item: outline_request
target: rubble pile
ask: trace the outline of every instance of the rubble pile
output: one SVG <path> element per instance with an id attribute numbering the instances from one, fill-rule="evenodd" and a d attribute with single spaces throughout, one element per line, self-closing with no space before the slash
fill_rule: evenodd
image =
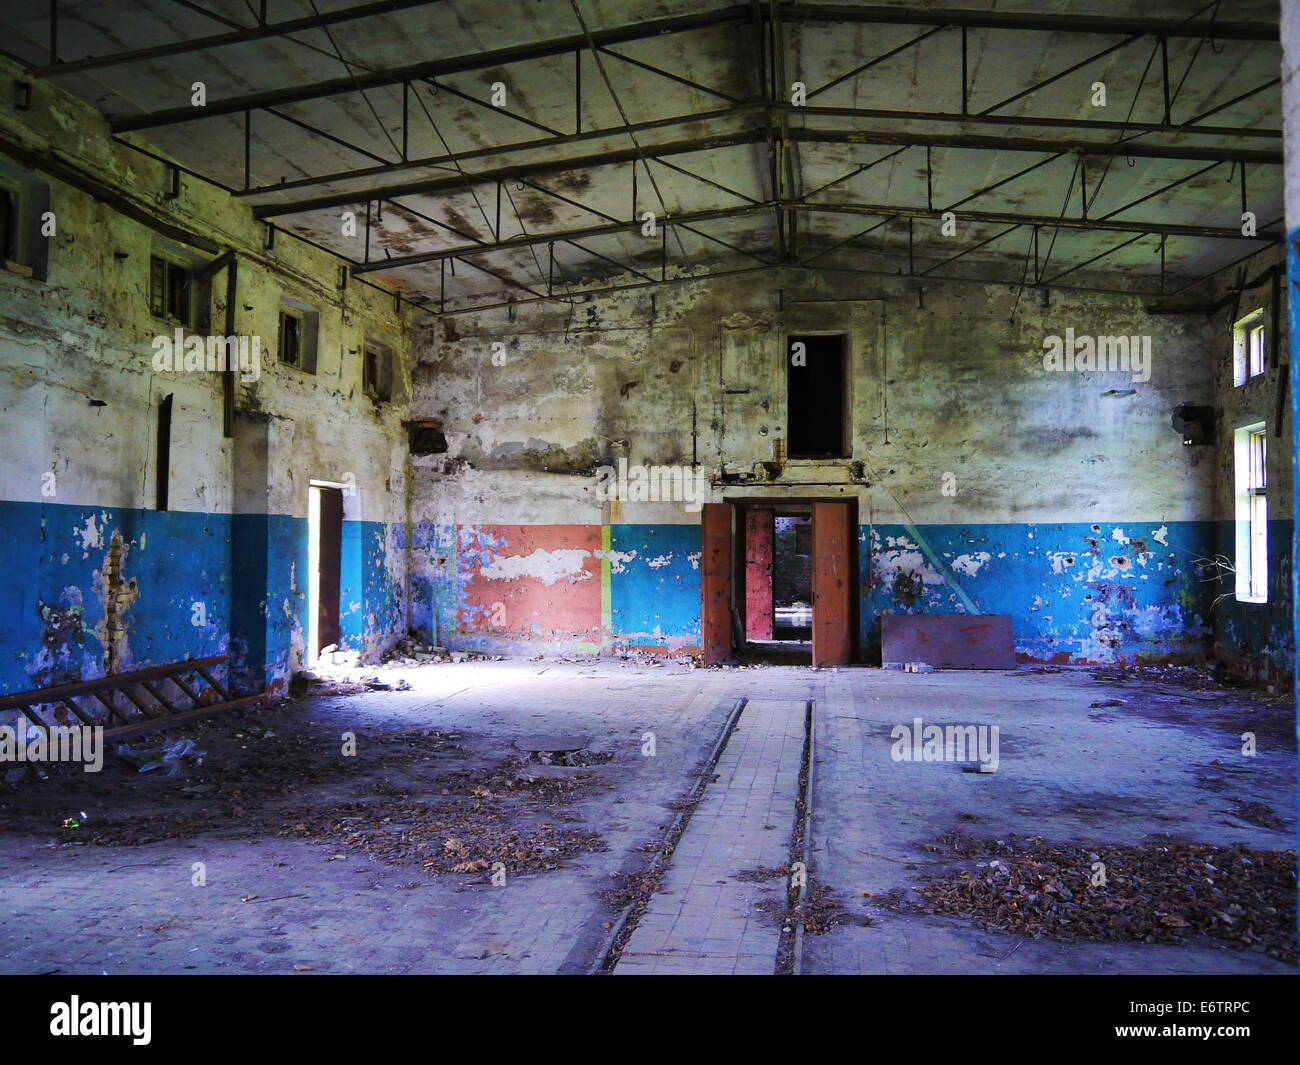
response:
<path id="1" fill-rule="evenodd" d="M 367 802 L 334 805 L 322 817 L 289 824 L 277 834 L 286 837 L 335 841 L 367 856 L 393 865 L 416 863 L 429 874 L 490 872 L 496 863 L 503 863 L 508 875 L 560 869 L 567 858 L 608 849 L 601 837 L 593 831 L 557 826 L 541 821 L 517 826 L 515 812 L 506 804 L 488 801 L 444 801 L 433 806 L 419 801 L 386 806 L 381 812 Z"/>
<path id="2" fill-rule="evenodd" d="M 966 859 L 958 870 L 925 875 L 917 889 L 920 912 L 966 917 L 985 930 L 1038 938 L 1179 943 L 1194 935 L 1204 935 L 1291 962 L 1296 962 L 1296 851 L 1260 851 L 1240 846 L 1221 847 L 1165 837 L 1130 846 L 1054 844 L 1035 836 L 979 840 L 953 833 L 925 849 Z"/>

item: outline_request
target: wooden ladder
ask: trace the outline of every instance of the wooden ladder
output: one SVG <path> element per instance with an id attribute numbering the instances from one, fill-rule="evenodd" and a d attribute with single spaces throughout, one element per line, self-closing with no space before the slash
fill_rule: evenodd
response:
<path id="1" fill-rule="evenodd" d="M 70 713 L 83 726 L 104 728 L 104 739 L 112 740 L 185 723 L 263 699 L 266 693 L 237 697 L 213 675 L 212 670 L 228 661 L 225 655 L 194 659 L 59 686 L 0 696 L 0 711 L 19 710 L 32 725 L 44 730 L 66 724 L 55 717 L 60 708 Z"/>

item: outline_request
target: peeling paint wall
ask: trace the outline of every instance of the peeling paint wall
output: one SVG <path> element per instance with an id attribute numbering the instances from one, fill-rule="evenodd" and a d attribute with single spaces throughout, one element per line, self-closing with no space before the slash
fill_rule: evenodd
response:
<path id="1" fill-rule="evenodd" d="M 230 653 L 232 676 L 246 689 L 282 684 L 303 663 L 308 622 L 308 488 L 313 480 L 352 485 L 345 512 L 342 615 L 345 643 L 376 657 L 406 630 L 406 419 L 409 406 L 409 325 L 390 294 L 354 281 L 340 290 L 337 258 L 282 233 L 266 248 L 266 231 L 245 205 L 218 188 L 184 174 L 176 199 L 164 164 L 115 142 L 94 109 L 38 81 L 30 112 L 0 108 L 0 160 L 46 185 L 57 229 L 47 242 L 47 273 L 43 280 L 0 268 L 0 535 L 10 555 L 0 575 L 0 691 L 22 690 L 190 657 Z M 262 355 L 258 380 L 237 379 L 233 438 L 222 435 L 222 376 L 214 371 L 155 370 L 153 340 L 176 328 L 149 312 L 150 256 L 161 253 L 198 268 L 217 254 L 162 234 L 129 214 L 130 206 L 238 255 L 235 333 L 259 338 Z M 280 309 L 288 297 L 319 315 L 315 374 L 280 365 L 276 356 Z M 360 350 L 367 337 L 393 350 L 395 396 L 379 405 L 362 393 Z M 194 333 L 226 333 L 226 271 L 196 287 Z M 168 510 L 156 510 L 158 404 L 173 395 Z M 69 165 L 99 188 L 97 196 L 69 184 L 48 166 Z M 0 60 L 0 72 L 12 81 L 20 71 Z"/>
<path id="2" fill-rule="evenodd" d="M 450 646 L 487 645 L 523 653 L 543 644 L 696 648 L 699 638 L 699 512 L 678 502 L 602 501 L 597 494 L 597 466 L 698 464 L 708 478 L 707 500 L 854 499 L 860 520 L 860 644 L 868 658 L 878 646 L 880 613 L 981 611 L 1011 614 L 1021 660 L 1066 662 L 1202 656 L 1210 634 L 1209 597 L 1195 565 L 1215 544 L 1214 466 L 1183 447 L 1170 421 L 1174 405 L 1213 401 L 1211 328 L 1204 316 L 1151 316 L 1135 298 L 775 270 L 746 277 L 689 282 L 660 290 L 416 321 L 413 415 L 436 423 L 447 449 L 412 458 L 412 618 L 417 627 Z M 849 458 L 794 462 L 785 457 L 787 337 L 807 333 L 844 333 L 848 339 Z M 513 594 L 533 596 L 535 548 L 589 550 L 598 538 L 616 552 L 600 567 L 602 612 L 597 623 L 594 561 L 586 578 L 561 589 L 580 616 L 562 632 L 520 624 L 508 614 Z M 1043 341 L 1068 329 L 1079 335 L 1152 337 L 1150 380 L 1117 371 L 1048 372 Z M 505 628 L 488 633 L 480 607 L 489 601 L 507 606 Z M 486 551 L 474 530 L 508 528 Z M 476 553 L 458 555 L 466 529 Z"/>
<path id="3" fill-rule="evenodd" d="M 1216 421 L 1214 446 L 1197 448 L 1215 468 L 1215 557 L 1236 567 L 1234 431 L 1243 426 L 1264 423 L 1267 443 L 1268 569 L 1266 603 L 1238 601 L 1233 570 L 1220 565 L 1206 572 L 1213 598 L 1214 653 L 1237 670 L 1264 680 L 1276 680 L 1295 671 L 1295 645 L 1292 623 L 1292 466 L 1290 405 L 1284 392 L 1290 343 L 1288 287 L 1283 254 L 1256 255 L 1239 274 L 1247 287 L 1238 292 L 1236 271 L 1217 279 L 1214 296 L 1223 305 L 1211 318 L 1214 357 Z M 1233 324 L 1261 310 L 1269 356 L 1265 372 L 1238 385 L 1235 378 Z M 1277 265 L 1276 282 L 1268 269 Z"/>

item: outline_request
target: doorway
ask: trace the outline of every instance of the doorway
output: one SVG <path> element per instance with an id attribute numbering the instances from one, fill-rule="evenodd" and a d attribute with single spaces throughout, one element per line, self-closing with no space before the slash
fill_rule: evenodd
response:
<path id="1" fill-rule="evenodd" d="M 810 654 L 813 621 L 812 560 L 812 520 L 811 507 L 805 506 L 800 508 L 778 509 L 774 517 L 774 547 L 772 567 L 772 588 L 774 613 L 773 638 L 776 642 L 807 646 Z"/>
<path id="2" fill-rule="evenodd" d="M 343 493 L 339 487 L 313 484 L 309 488 L 309 635 L 308 644 L 310 660 L 314 662 L 324 648 L 338 645 L 340 638 L 340 605 Z"/>
<path id="3" fill-rule="evenodd" d="M 703 515 L 702 638 L 706 663 L 715 663 L 743 657 L 785 664 L 841 665 L 853 660 L 857 614 L 855 546 L 856 501 L 743 500 L 733 503 L 707 504 Z"/>
<path id="4" fill-rule="evenodd" d="M 743 532 L 743 542 L 738 553 L 745 560 L 737 578 L 744 590 L 742 651 L 745 656 L 785 664 L 806 664 L 812 661 L 812 506 L 805 504 L 744 505 L 744 521 L 738 524 L 738 536 Z"/>

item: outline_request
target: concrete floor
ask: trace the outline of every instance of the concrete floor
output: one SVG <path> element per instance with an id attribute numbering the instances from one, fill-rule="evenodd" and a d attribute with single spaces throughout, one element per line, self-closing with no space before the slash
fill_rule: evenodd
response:
<path id="1" fill-rule="evenodd" d="M 738 851 L 730 878 L 705 832 L 710 804 L 750 823 L 732 788 L 768 804 L 774 837 L 786 842 L 795 807 L 788 753 L 789 722 L 771 708 L 814 700 L 812 871 L 871 925 L 848 923 L 802 939 L 801 968 L 807 973 L 1068 972 L 1295 972 L 1288 964 L 1209 940 L 1180 945 L 1038 941 L 980 931 L 964 920 L 896 912 L 879 901 L 943 860 L 924 846 L 954 829 L 983 837 L 1013 832 L 1101 846 L 1138 842 L 1156 834 L 1273 849 L 1294 847 L 1296 757 L 1291 711 L 1247 693 L 1103 682 L 1086 671 L 946 672 L 918 675 L 866 669 L 823 671 L 788 666 L 696 671 L 678 663 L 513 661 L 384 669 L 385 679 L 406 678 L 413 690 L 305 698 L 213 720 L 190 731 L 207 757 L 167 778 L 112 764 L 96 776 L 61 767 L 49 781 L 0 793 L 0 973 L 300 972 L 479 973 L 587 972 L 600 962 L 627 896 L 609 894 L 641 871 L 681 808 L 739 697 L 768 708 L 740 721 L 752 734 L 714 769 L 641 932 L 664 932 L 665 894 L 710 876 L 723 923 L 766 943 L 759 901 L 784 899 L 784 881 L 728 882 L 754 864 Z M 491 885 L 486 871 L 430 873 L 411 858 L 385 862 L 332 826 L 364 804 L 364 823 L 403 833 L 411 803 L 472 802 L 502 824 L 597 833 L 597 848 L 555 858 L 553 869 L 507 875 L 504 886 Z M 560 730 L 585 732 L 611 760 L 573 773 L 584 781 L 563 796 L 501 786 L 513 737 Z M 890 729 L 918 717 L 928 723 L 997 724 L 1001 731 L 1001 765 L 994 775 L 965 774 L 954 764 L 892 761 Z M 1263 804 L 1280 816 L 1281 826 L 1267 829 L 1241 820 L 1240 800 Z M 1249 727 L 1261 737 L 1258 758 L 1241 758 L 1239 735 Z M 357 735 L 357 755 L 344 760 L 339 747 L 347 731 Z M 743 752 L 781 750 L 779 769 Z"/>

